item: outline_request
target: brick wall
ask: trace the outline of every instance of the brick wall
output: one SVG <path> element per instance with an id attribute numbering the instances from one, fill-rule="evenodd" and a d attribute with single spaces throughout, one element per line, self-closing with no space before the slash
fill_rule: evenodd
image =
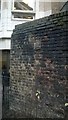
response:
<path id="1" fill-rule="evenodd" d="M 66 60 L 67 54 L 66 49 L 67 51 L 66 31 L 67 31 L 66 27 L 67 21 L 67 17 L 68 12 L 62 12 L 64 13 L 60 13 L 52 15 L 48 17 L 43 18 L 30 22 L 25 23 L 23 24 L 17 25 L 13 32 L 11 39 L 10 68 L 11 76 L 10 85 L 11 89 L 10 104 L 10 108 L 16 112 L 17 113 L 19 113 L 17 117 L 24 117 L 47 118 L 64 118 L 65 114 L 66 90 L 66 80 L 67 82 L 66 73 L 67 65 Z"/>

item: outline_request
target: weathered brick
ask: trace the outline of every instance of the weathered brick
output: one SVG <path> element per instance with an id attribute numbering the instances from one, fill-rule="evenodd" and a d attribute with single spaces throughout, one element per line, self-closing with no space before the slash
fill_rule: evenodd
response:
<path id="1" fill-rule="evenodd" d="M 65 87 L 67 78 L 66 77 L 66 71 L 65 67 L 67 63 L 66 62 L 66 56 L 68 56 L 66 50 L 68 49 L 66 46 L 67 41 L 66 40 L 66 34 L 67 30 L 66 27 L 67 21 L 66 17 L 68 14 L 68 12 L 63 12 L 65 13 L 60 13 L 43 18 L 30 22 L 29 22 L 19 25 L 16 26 L 11 38 L 11 47 L 10 64 L 11 78 L 10 83 L 11 89 L 10 106 L 15 112 L 20 113 L 17 117 L 24 117 L 24 115 L 21 113 L 25 113 L 25 116 L 29 117 L 42 118 L 64 118 L 65 112 L 64 114 L 66 97 L 65 92 Z"/>

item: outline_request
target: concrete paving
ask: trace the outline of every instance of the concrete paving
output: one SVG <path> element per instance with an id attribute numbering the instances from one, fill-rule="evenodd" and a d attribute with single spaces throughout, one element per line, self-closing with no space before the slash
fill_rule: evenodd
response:
<path id="1" fill-rule="evenodd" d="M 0 120 L 2 119 L 2 83 L 1 72 L 0 75 Z"/>

